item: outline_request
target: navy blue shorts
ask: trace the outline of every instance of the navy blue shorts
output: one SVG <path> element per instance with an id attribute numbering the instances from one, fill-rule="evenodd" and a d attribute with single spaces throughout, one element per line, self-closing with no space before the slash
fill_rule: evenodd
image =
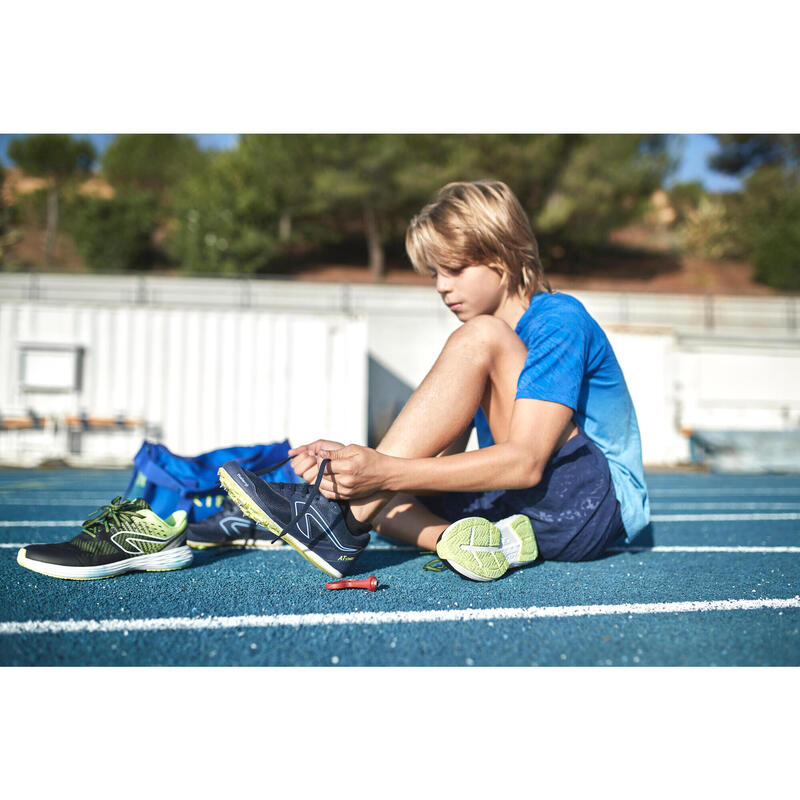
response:
<path id="1" fill-rule="evenodd" d="M 531 519 L 541 558 L 546 560 L 567 561 L 581 561 L 599 558 L 612 542 L 625 533 L 606 457 L 580 428 L 577 433 L 549 461 L 539 484 L 533 488 L 479 492 L 454 492 L 431 496 L 418 496 L 418 500 L 434 513 L 450 522 L 466 517 L 477 516 L 496 521 L 515 514 L 523 514 Z"/>

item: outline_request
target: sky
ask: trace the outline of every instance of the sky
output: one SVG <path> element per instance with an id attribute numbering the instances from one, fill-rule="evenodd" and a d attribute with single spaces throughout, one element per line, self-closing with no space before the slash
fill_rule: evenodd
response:
<path id="1" fill-rule="evenodd" d="M 678 168 L 666 181 L 667 186 L 682 182 L 699 181 L 707 191 L 718 192 L 737 191 L 741 186 L 741 180 L 715 172 L 708 167 L 708 158 L 718 150 L 715 138 L 709 134 L 683 134 L 674 136 L 671 145 L 672 151 L 678 159 Z M 193 134 L 203 149 L 224 150 L 235 146 L 238 134 Z M 78 136 L 87 136 L 100 154 L 114 138 L 114 134 L 74 134 Z M 0 163 L 7 166 L 11 163 L 7 156 L 8 141 L 25 134 L 0 134 Z"/>

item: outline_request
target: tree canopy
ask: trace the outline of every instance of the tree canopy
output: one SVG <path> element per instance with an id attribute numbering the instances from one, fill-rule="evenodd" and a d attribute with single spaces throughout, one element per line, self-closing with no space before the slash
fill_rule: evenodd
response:
<path id="1" fill-rule="evenodd" d="M 203 155 L 193 137 L 183 134 L 121 134 L 116 137 L 102 155 L 102 173 L 115 188 L 146 190 L 161 198 L 167 189 L 202 166 Z"/>
<path id="2" fill-rule="evenodd" d="M 78 139 L 66 134 L 37 134 L 10 141 L 8 149 L 8 156 L 27 174 L 46 178 L 48 182 L 48 193 L 44 255 L 45 265 L 51 265 L 59 221 L 59 194 L 64 184 L 77 177 L 88 174 L 96 157 L 95 149 L 87 138 Z"/>
<path id="3" fill-rule="evenodd" d="M 528 213 L 546 259 L 603 247 L 610 232 L 640 218 L 673 166 L 664 135 L 519 134 L 243 134 L 230 151 L 206 152 L 189 135 L 125 134 L 116 137 L 102 156 L 102 173 L 115 192 L 111 198 L 73 196 L 67 219 L 86 264 L 98 269 L 123 269 L 170 262 L 184 271 L 233 274 L 284 271 L 300 261 L 346 260 L 369 264 L 374 279 L 384 276 L 388 258 L 401 258 L 408 220 L 446 183 L 457 180 L 497 179 L 508 183 Z M 800 228 L 800 134 L 720 134 L 713 169 L 744 177 L 743 191 L 724 195 L 709 194 L 699 185 L 673 187 L 670 191 L 677 225 L 692 229 L 686 241 L 711 256 L 753 259 L 759 279 L 785 289 L 800 283 L 800 249 L 795 232 Z M 26 173 L 48 178 L 48 249 L 52 250 L 60 188 L 92 166 L 95 156 L 91 143 L 64 135 L 43 135 L 12 140 L 8 154 Z"/>
<path id="4" fill-rule="evenodd" d="M 586 245 L 602 241 L 610 229 L 637 216 L 669 166 L 663 137 L 564 135 L 315 134 L 311 135 L 242 135 L 237 148 L 215 161 L 208 171 L 189 176 L 177 190 L 171 251 L 176 260 L 195 269 L 234 271 L 269 271 L 289 250 L 321 248 L 360 236 L 364 255 L 376 279 L 384 273 L 387 249 L 400 247 L 409 218 L 443 185 L 454 180 L 501 179 L 511 186 L 533 219 L 537 232 L 562 240 Z"/>
<path id="5" fill-rule="evenodd" d="M 800 166 L 800 134 L 717 134 L 716 138 L 720 147 L 719 152 L 712 157 L 710 164 L 713 168 L 726 174 L 738 175 L 767 166 Z"/>
<path id="6" fill-rule="evenodd" d="M 8 147 L 8 156 L 26 173 L 33 176 L 49 178 L 59 183 L 71 177 L 88 173 L 96 157 L 96 150 L 87 138 L 78 139 L 66 134 L 36 134 L 25 137 L 11 140 Z"/>

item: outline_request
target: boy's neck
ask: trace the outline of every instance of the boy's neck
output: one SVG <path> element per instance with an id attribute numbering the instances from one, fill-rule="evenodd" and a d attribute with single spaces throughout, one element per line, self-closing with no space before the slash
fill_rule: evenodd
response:
<path id="1" fill-rule="evenodd" d="M 498 307 L 493 316 L 503 320 L 514 330 L 520 319 L 527 309 L 530 303 L 529 300 L 518 295 L 509 295 L 501 306 Z"/>

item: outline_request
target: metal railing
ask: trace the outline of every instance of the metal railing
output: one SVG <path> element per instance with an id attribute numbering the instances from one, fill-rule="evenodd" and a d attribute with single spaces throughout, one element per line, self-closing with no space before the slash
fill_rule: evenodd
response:
<path id="1" fill-rule="evenodd" d="M 434 290 L 427 287 L 363 284 L 308 282 L 276 278 L 224 278 L 82 275 L 27 273 L 23 274 L 0 274 L 0 300 L 26 302 L 65 303 L 230 309 L 235 308 L 316 313 L 329 312 L 349 314 L 450 317 Z M 664 326 L 679 330 L 711 332 L 737 331 L 791 337 L 800 336 L 800 298 L 792 296 L 748 297 L 717 295 L 664 294 L 587 291 L 568 292 L 584 303 L 590 313 L 603 325 Z"/>

